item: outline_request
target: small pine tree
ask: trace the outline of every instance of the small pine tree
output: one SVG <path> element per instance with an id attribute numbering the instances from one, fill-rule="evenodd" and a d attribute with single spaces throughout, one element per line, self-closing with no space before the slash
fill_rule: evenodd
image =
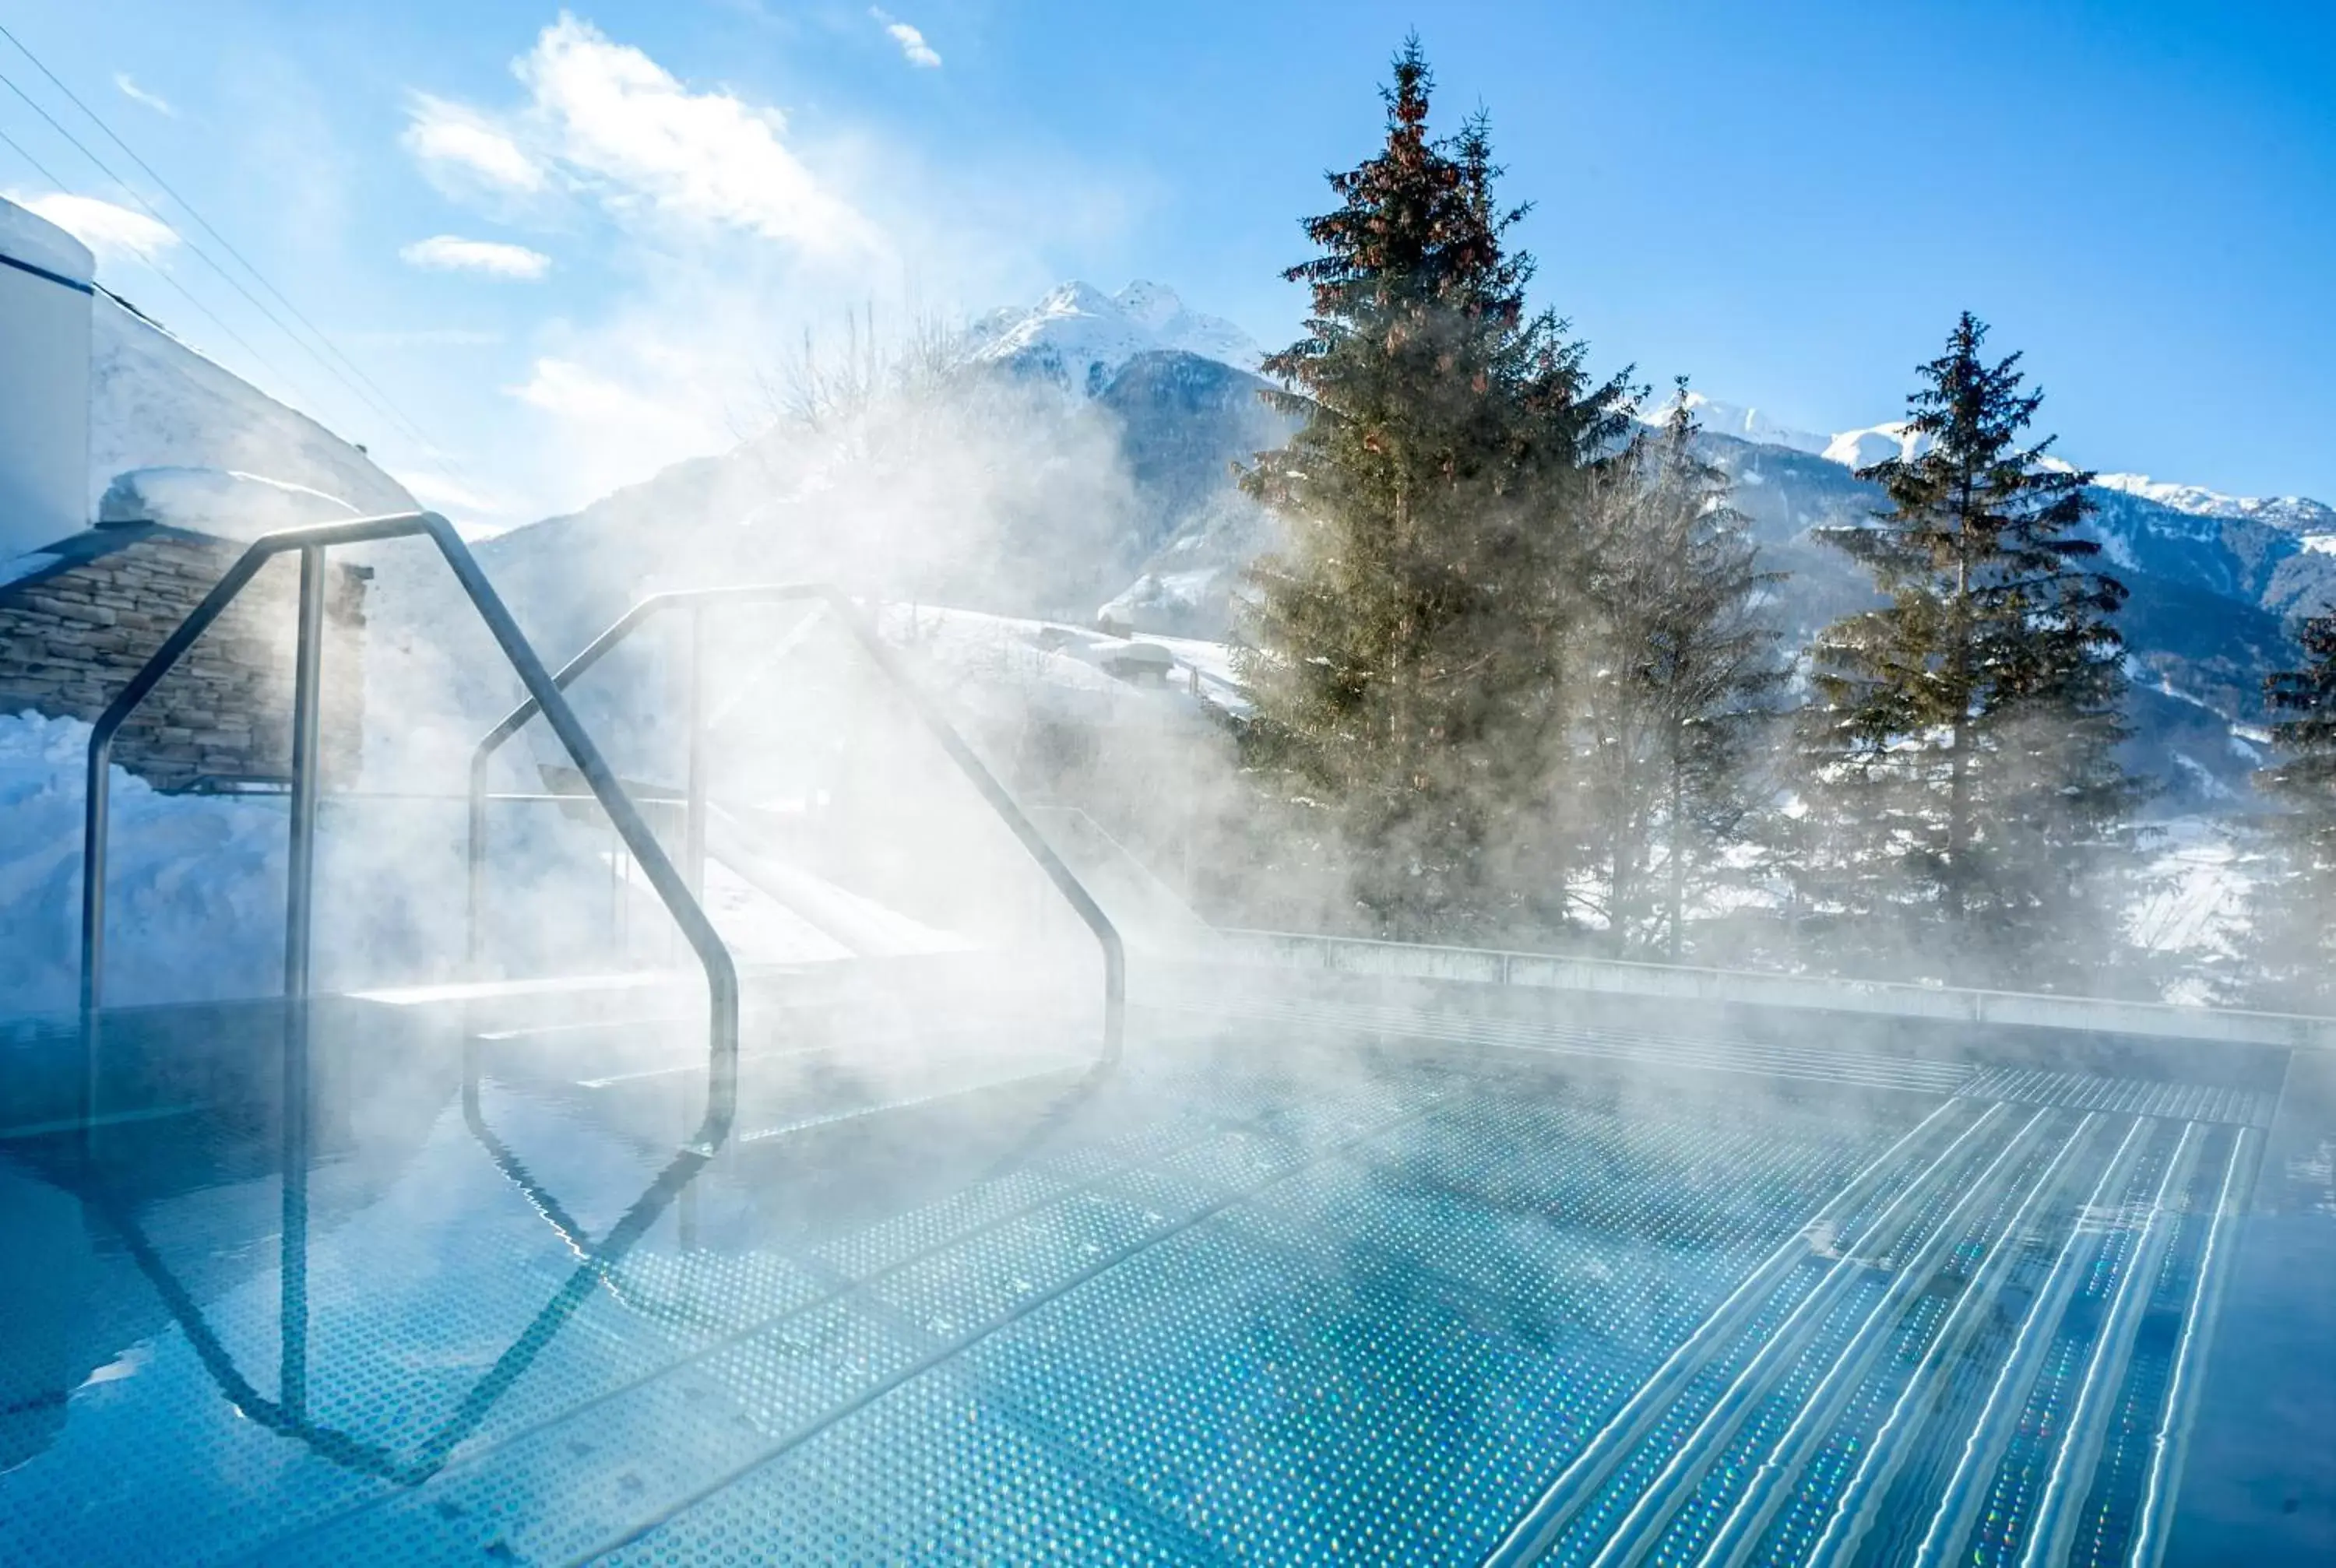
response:
<path id="1" fill-rule="evenodd" d="M 1305 422 L 1284 449 L 1262 454 L 1243 482 L 1285 518 L 1290 546 L 1256 567 L 1241 670 L 1256 700 L 1249 757 L 1287 799 L 1314 803 L 1329 814 L 1352 861 L 1352 897 L 1379 930 L 1407 937 L 1474 934 L 1551 918 L 1564 896 L 1546 784 L 1564 721 L 1561 679 L 1569 638 L 1579 473 L 1591 454 L 1620 439 L 1630 408 L 1622 377 L 1593 386 L 1583 371 L 1584 351 L 1552 314 L 1528 314 L 1523 290 L 1533 263 L 1504 239 L 1525 209 L 1499 207 L 1487 125 L 1480 115 L 1450 140 L 1428 134 L 1430 74 L 1415 37 L 1395 60 L 1383 150 L 1354 170 L 1329 177 L 1338 209 L 1304 225 L 1320 254 L 1286 274 L 1310 288 L 1306 336 L 1265 363 L 1285 389 L 1275 401 Z"/>
<path id="2" fill-rule="evenodd" d="M 2255 784 L 2278 808 L 2260 827 L 2263 852 L 2245 902 L 2245 930 L 2237 953 L 2242 968 L 2236 999 L 2279 1010 L 2321 1012 L 2336 995 L 2336 610 L 2307 619 L 2297 637 L 2308 661 L 2302 667 L 2273 673 L 2264 679 L 2265 703 L 2277 716 L 2271 736 L 2282 760 L 2256 774 Z"/>
<path id="3" fill-rule="evenodd" d="M 1892 505 L 1865 525 L 1827 531 L 1829 540 L 1866 568 L 1887 604 L 1828 627 L 1810 652 L 1814 697 L 1802 733 L 1815 905 L 1833 917 L 1819 946 L 1835 963 L 1900 970 L 1957 983 L 2076 990 L 2098 989 L 2122 957 L 2121 920 L 2137 876 L 2137 836 L 2131 819 L 2143 793 L 2115 756 L 2126 731 L 2122 641 L 2114 621 L 2127 591 L 2093 564 L 2099 546 L 2072 533 L 2088 512 L 2088 473 L 2046 463 L 2052 441 L 2026 441 L 2042 394 L 2023 391 L 2017 354 L 1992 365 L 1981 356 L 1986 327 L 1966 312 L 1910 400 L 1906 432 L 1920 451 L 1860 471 L 1883 486 Z"/>
<path id="4" fill-rule="evenodd" d="M 1772 716 L 1766 702 L 1783 679 L 1775 634 L 1761 614 L 1763 598 L 1782 575 L 1762 570 L 1746 516 L 1728 504 L 1730 480 L 1698 450 L 1684 380 L 1660 432 L 1638 435 L 1624 457 L 1601 476 L 1586 592 L 1592 628 L 1582 677 L 1590 858 L 1601 883 L 1610 942 L 1615 951 L 1682 957 L 1691 906 L 1729 872 L 1724 852 L 1743 841 L 1757 804 L 1750 745 Z"/>

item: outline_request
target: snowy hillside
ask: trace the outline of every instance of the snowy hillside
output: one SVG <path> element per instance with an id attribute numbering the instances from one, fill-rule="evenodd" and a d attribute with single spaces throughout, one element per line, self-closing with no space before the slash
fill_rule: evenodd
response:
<path id="1" fill-rule="evenodd" d="M 1206 640 L 1229 634 L 1246 566 L 1277 541 L 1273 521 L 1238 491 L 1234 471 L 1287 436 L 1289 420 L 1260 404 L 1257 346 L 1228 323 L 1193 312 L 1166 287 L 1136 282 L 1113 295 L 1074 281 L 1027 307 L 995 309 L 970 326 L 967 359 L 910 418 L 845 437 L 776 429 L 726 454 L 680 465 L 573 516 L 506 534 L 485 548 L 492 570 L 551 649 L 569 648 L 650 583 L 817 575 L 852 581 L 889 596 Z M 2336 512 L 2314 501 L 2248 499 L 2116 474 L 2095 488 L 2092 531 L 2133 596 L 2123 618 L 2136 671 L 2134 764 L 2168 783 L 2161 810 L 2228 811 L 2247 800 L 2246 775 L 2261 763 L 2236 731 L 2259 725 L 2261 678 L 2292 657 L 2291 620 L 2336 601 Z M 1796 429 L 1758 408 L 1695 395 L 1694 409 L 1775 567 L 1791 575 L 1778 602 L 1784 635 L 1794 643 L 1867 600 L 1868 584 L 1821 531 L 1868 517 L 1883 499 L 1854 470 L 1915 449 L 1899 422 L 1823 433 Z"/>
<path id="2" fill-rule="evenodd" d="M 2098 486 L 2142 498 L 2178 512 L 2259 522 L 2302 538 L 2322 541 L 2312 547 L 2322 550 L 2336 550 L 2336 508 L 2306 497 L 2234 497 L 2200 487 L 2159 482 L 2139 474 L 2105 473 L 2096 477 Z"/>
<path id="3" fill-rule="evenodd" d="M 1810 453 L 1822 453 L 1833 438 L 1784 426 L 1757 408 L 1716 400 L 1702 393 L 1689 391 L 1685 401 L 1690 413 L 1703 431 L 1757 443 L 1781 446 Z M 1659 424 L 1669 414 L 1669 405 L 1651 405 L 1642 413 L 1647 423 Z"/>
<path id="4" fill-rule="evenodd" d="M 1688 394 L 1689 406 L 1705 433 L 1818 455 L 1854 470 L 1894 457 L 1912 459 L 1923 444 L 1909 437 L 1903 421 L 1888 421 L 1870 426 L 1823 434 L 1787 427 L 1757 408 L 1715 399 L 1698 392 Z M 2238 497 L 2192 485 L 2170 482 L 2135 473 L 2099 473 L 2095 482 L 2100 489 L 2134 496 L 2168 511 L 2259 523 L 2312 541 L 2315 550 L 2336 552 L 2336 507 L 2305 497 Z M 1648 408 L 1643 417 L 1656 424 L 1669 414 L 1668 404 Z"/>
<path id="5" fill-rule="evenodd" d="M 1255 342 L 1231 322 L 1189 311 L 1173 290 L 1141 279 L 1109 296 L 1082 281 L 1058 286 L 1031 308 L 1002 307 L 978 318 L 967 330 L 973 360 L 1001 365 L 1050 381 L 1077 394 L 1099 394 L 1129 361 L 1144 353 L 1169 351 L 1189 354 L 1252 372 L 1263 355 Z"/>

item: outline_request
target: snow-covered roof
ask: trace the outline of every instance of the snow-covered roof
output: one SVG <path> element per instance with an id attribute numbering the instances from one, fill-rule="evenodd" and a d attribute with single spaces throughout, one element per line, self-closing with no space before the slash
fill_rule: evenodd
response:
<path id="1" fill-rule="evenodd" d="M 94 278 L 94 258 L 90 248 L 65 230 L 14 202 L 0 198 L 0 256 L 78 285 L 88 286 Z"/>

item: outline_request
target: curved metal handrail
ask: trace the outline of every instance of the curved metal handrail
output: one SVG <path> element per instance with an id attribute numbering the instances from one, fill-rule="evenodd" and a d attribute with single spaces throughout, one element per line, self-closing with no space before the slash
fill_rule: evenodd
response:
<path id="1" fill-rule="evenodd" d="M 552 689 L 561 692 L 647 620 L 671 609 L 688 608 L 694 613 L 711 604 L 784 602 L 813 599 L 827 606 L 883 675 L 907 700 L 921 724 L 1006 824 L 1097 940 L 1105 965 L 1104 1059 L 1117 1062 L 1124 1036 L 1126 950 L 1114 924 L 1014 799 L 968 745 L 848 597 L 828 583 L 739 585 L 660 592 L 641 599 L 549 678 Z M 469 947 L 474 962 L 477 955 L 483 888 L 487 769 L 493 754 L 543 707 L 532 695 L 481 739 L 473 754 L 470 774 Z M 685 837 L 693 878 L 703 858 L 706 812 L 699 672 L 702 657 L 693 659 L 689 774 Z"/>
<path id="2" fill-rule="evenodd" d="M 726 1135 L 735 1108 L 738 1024 L 738 985 L 735 963 L 713 925 L 600 754 L 553 679 L 452 524 L 436 513 L 413 511 L 271 531 L 254 541 L 113 700 L 94 725 L 89 748 L 84 823 L 81 1001 L 84 1020 L 94 1020 L 102 1004 L 110 756 L 116 733 L 185 653 L 274 555 L 297 549 L 302 559 L 299 639 L 296 667 L 291 842 L 287 875 L 286 994 L 297 1001 L 308 995 L 314 842 L 318 782 L 316 762 L 325 550 L 331 546 L 423 534 L 431 538 L 530 695 L 525 713 L 542 713 L 699 959 L 709 992 L 708 1105 L 694 1144 L 709 1150 Z"/>

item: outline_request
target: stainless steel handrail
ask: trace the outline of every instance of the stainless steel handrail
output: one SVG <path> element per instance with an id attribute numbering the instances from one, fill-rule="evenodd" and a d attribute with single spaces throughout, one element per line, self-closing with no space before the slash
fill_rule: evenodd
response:
<path id="1" fill-rule="evenodd" d="M 707 809 L 704 738 L 702 610 L 709 605 L 818 600 L 825 605 L 909 704 L 924 727 L 1002 820 L 1095 937 L 1105 958 L 1104 1054 L 1105 1061 L 1118 1060 L 1124 1041 L 1125 1005 L 1125 948 L 1116 927 L 1011 795 L 983 764 L 848 597 L 824 582 L 741 585 L 660 592 L 641 599 L 549 678 L 552 689 L 561 692 L 647 620 L 672 609 L 688 608 L 693 618 L 689 712 L 691 726 L 684 849 L 693 888 L 702 880 Z M 532 695 L 481 739 L 474 752 L 470 774 L 468 949 L 474 965 L 478 959 L 484 880 L 486 775 L 492 755 L 540 711 L 546 711 Z"/>
<path id="2" fill-rule="evenodd" d="M 118 731 L 185 653 L 274 555 L 297 550 L 302 562 L 296 675 L 290 852 L 287 870 L 285 993 L 297 1003 L 309 994 L 325 551 L 332 546 L 422 534 L 431 538 L 530 695 L 523 713 L 542 713 L 699 959 L 709 994 L 708 1098 L 696 1145 L 709 1150 L 725 1136 L 735 1110 L 738 1025 L 738 985 L 735 963 L 710 920 L 561 694 L 566 677 L 555 682 L 452 524 L 436 513 L 414 511 L 271 531 L 254 541 L 96 720 L 89 747 L 84 823 L 81 999 L 83 1019 L 94 1021 L 102 1001 L 110 754 Z"/>

